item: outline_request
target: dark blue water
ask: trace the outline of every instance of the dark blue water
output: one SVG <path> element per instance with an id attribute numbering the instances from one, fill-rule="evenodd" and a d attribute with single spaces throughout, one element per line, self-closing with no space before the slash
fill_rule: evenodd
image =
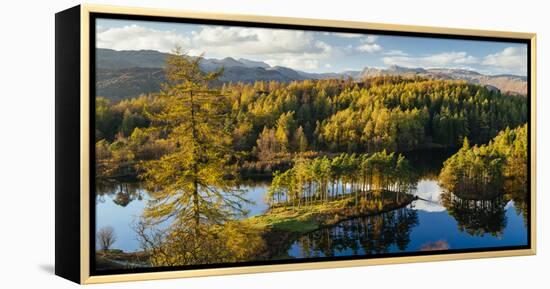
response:
<path id="1" fill-rule="evenodd" d="M 443 193 L 435 181 L 429 180 L 424 180 L 419 182 L 416 195 L 425 200 L 417 200 L 405 208 L 377 216 L 358 218 L 345 221 L 328 228 L 323 228 L 303 236 L 293 243 L 287 253 L 293 257 L 299 258 L 310 257 L 343 256 L 404 252 L 413 252 L 434 250 L 465 249 L 527 245 L 527 231 L 521 211 L 515 209 L 513 200 L 502 199 L 485 203 L 490 209 L 470 201 L 470 209 L 465 209 L 455 206 L 449 206 L 455 215 L 454 217 L 444 205 L 441 199 Z M 476 210 L 484 214 L 474 214 L 472 210 Z"/>
<path id="2" fill-rule="evenodd" d="M 328 229 L 328 233 L 315 232 L 307 235 L 294 242 L 288 251 L 288 255 L 299 258 L 308 257 L 341 256 L 346 256 L 379 253 L 414 252 L 432 250 L 465 249 L 523 245 L 527 245 L 527 233 L 521 216 L 518 216 L 510 201 L 505 212 L 507 223 L 503 230 L 496 235 L 489 232 L 479 235 L 472 235 L 465 231 L 459 231 L 457 222 L 446 212 L 430 212 L 408 208 L 402 210 L 406 213 L 416 212 L 419 223 L 411 228 L 407 243 L 404 247 L 400 247 L 397 240 L 391 237 L 385 238 L 383 243 L 366 249 L 360 244 L 373 236 L 361 235 L 349 231 L 343 226 L 358 226 L 355 220 L 347 221 Z M 328 247 L 305 245 L 303 243 L 324 237 L 328 236 L 331 240 L 350 238 L 345 242 L 335 242 Z M 389 231 L 388 234 L 395 235 L 394 231 Z"/>
<path id="3" fill-rule="evenodd" d="M 414 193 L 421 198 L 406 208 L 378 216 L 350 220 L 304 235 L 290 245 L 287 254 L 293 257 L 342 256 L 399 252 L 411 252 L 429 250 L 463 249 L 520 245 L 527 245 L 527 232 L 523 217 L 515 208 L 513 200 L 502 200 L 497 204 L 493 204 L 494 212 L 476 215 L 470 211 L 443 204 L 443 192 L 435 180 L 420 180 Z M 134 229 L 147 202 L 147 192 L 137 184 L 122 186 L 118 185 L 102 188 L 103 192 L 97 196 L 96 209 L 96 230 L 106 226 L 112 226 L 117 237 L 113 247 L 127 252 L 140 251 L 140 244 Z M 263 198 L 268 187 L 268 183 L 257 183 L 242 186 L 247 192 L 247 197 L 254 202 L 248 206 L 249 216 L 261 214 L 268 208 Z M 454 211 L 453 217 L 447 207 Z"/>

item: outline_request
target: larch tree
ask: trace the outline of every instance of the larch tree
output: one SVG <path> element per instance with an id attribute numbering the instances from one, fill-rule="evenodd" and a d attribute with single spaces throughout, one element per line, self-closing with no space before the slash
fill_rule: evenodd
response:
<path id="1" fill-rule="evenodd" d="M 294 135 L 295 150 L 298 152 L 304 152 L 306 151 L 308 146 L 308 142 L 303 130 L 302 126 L 299 126 Z"/>
<path id="2" fill-rule="evenodd" d="M 163 85 L 160 95 L 166 103 L 161 111 L 150 115 L 152 121 L 150 131 L 164 136 L 172 147 L 170 151 L 158 159 L 143 162 L 141 166 L 143 172 L 141 176 L 151 193 L 152 200 L 144 213 L 145 218 L 154 222 L 160 222 L 170 218 L 181 224 L 194 228 L 195 236 L 209 225 L 220 224 L 232 219 L 243 212 L 242 206 L 247 203 L 241 190 L 236 189 L 237 170 L 232 159 L 232 138 L 230 133 L 224 130 L 223 121 L 230 109 L 229 105 L 218 89 L 213 89 L 211 83 L 221 75 L 222 71 L 207 73 L 202 71 L 199 64 L 202 57 L 192 58 L 184 54 L 177 48 L 171 55 L 167 56 L 165 70 L 167 82 Z"/>
<path id="3" fill-rule="evenodd" d="M 281 147 L 281 151 L 285 152 L 288 150 L 289 142 L 291 137 L 291 133 L 294 129 L 295 124 L 294 115 L 294 111 L 290 112 L 284 113 L 283 112 L 277 121 L 276 126 L 275 136 L 279 143 Z"/>

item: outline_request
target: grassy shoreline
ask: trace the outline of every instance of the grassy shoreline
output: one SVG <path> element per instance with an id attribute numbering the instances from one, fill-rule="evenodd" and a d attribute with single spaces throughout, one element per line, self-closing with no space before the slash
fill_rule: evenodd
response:
<path id="1" fill-rule="evenodd" d="M 278 231 L 286 231 L 298 233 L 307 233 L 316 230 L 321 227 L 333 225 L 344 220 L 364 216 L 375 215 L 404 207 L 412 202 L 415 198 L 414 196 L 406 193 L 398 193 L 391 191 L 379 191 L 380 197 L 370 200 L 362 200 L 356 205 L 354 196 L 348 196 L 340 200 L 335 200 L 330 202 L 292 208 L 288 206 L 272 208 L 264 214 L 248 218 L 243 221 L 257 228 L 263 229 L 267 231 L 273 230 Z"/>
<path id="2" fill-rule="evenodd" d="M 115 249 L 111 249 L 106 251 L 103 250 L 96 252 L 96 267 L 103 269 L 125 269 L 138 268 L 149 267 L 148 261 L 148 257 L 147 253 L 141 251 L 133 252 L 124 252 L 121 250 Z"/>

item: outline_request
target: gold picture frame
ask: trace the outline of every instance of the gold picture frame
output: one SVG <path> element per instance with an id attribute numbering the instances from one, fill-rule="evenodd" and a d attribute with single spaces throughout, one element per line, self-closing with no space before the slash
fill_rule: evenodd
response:
<path id="1" fill-rule="evenodd" d="M 426 262 L 494 257 L 536 255 L 536 33 L 527 33 L 387 24 L 331 20 L 309 19 L 248 15 L 222 14 L 147 8 L 135 8 L 85 4 L 60 12 L 56 16 L 56 59 L 69 58 L 73 60 L 56 60 L 56 128 L 56 274 L 78 283 L 84 284 L 222 275 L 347 267 L 419 262 Z M 90 216 L 91 197 L 90 184 L 92 174 L 90 162 L 90 96 L 90 53 L 90 18 L 93 13 L 113 15 L 123 15 L 211 20 L 236 21 L 240 23 L 309 26 L 324 28 L 334 28 L 419 33 L 433 35 L 452 35 L 458 37 L 481 37 L 515 39 L 529 41 L 529 80 L 528 84 L 530 107 L 530 181 L 529 248 L 523 249 L 391 257 L 299 263 L 199 269 L 172 271 L 95 275 L 91 275 L 90 262 L 91 255 Z M 78 103 L 67 104 L 67 98 L 73 97 L 76 91 L 80 97 Z M 63 152 L 71 147 L 74 151 L 71 156 L 79 155 L 78 160 Z M 69 219 L 74 212 L 78 212 L 78 224 Z M 70 127 L 70 120 L 79 121 L 79 127 Z M 59 239 L 63 236 L 68 236 L 66 242 Z M 70 170 L 76 170 L 75 174 L 68 176 Z"/>

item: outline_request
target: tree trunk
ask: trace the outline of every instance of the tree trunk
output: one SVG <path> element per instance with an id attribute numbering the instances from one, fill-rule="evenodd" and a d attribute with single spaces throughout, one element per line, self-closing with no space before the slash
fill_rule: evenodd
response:
<path id="1" fill-rule="evenodd" d="M 194 92 L 190 91 L 191 116 L 191 127 L 193 139 L 192 142 L 194 152 L 193 169 L 193 204 L 195 227 L 195 235 L 197 236 L 199 235 L 200 217 L 200 205 L 199 201 L 198 180 L 198 160 L 200 159 L 198 147 L 196 143 L 198 136 L 196 127 L 195 110 L 195 106 L 193 93 Z"/>

